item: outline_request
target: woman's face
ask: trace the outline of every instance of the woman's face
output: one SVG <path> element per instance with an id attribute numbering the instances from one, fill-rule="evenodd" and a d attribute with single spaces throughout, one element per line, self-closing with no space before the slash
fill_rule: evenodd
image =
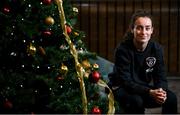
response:
<path id="1" fill-rule="evenodd" d="M 152 22 L 150 18 L 146 17 L 141 17 L 137 18 L 137 19 L 134 24 L 134 28 L 131 30 L 134 35 L 134 41 L 138 43 L 145 44 L 143 43 L 148 43 L 149 39 L 150 41 L 151 35 L 153 32 Z"/>

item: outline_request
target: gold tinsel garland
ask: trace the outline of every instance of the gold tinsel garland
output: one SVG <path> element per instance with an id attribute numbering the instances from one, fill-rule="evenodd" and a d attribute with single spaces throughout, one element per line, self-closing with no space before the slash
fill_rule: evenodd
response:
<path id="1" fill-rule="evenodd" d="M 84 80 L 85 71 L 82 65 L 79 63 L 78 58 L 78 54 L 76 49 L 73 43 L 72 43 L 70 38 L 66 30 L 66 25 L 65 27 L 66 21 L 65 16 L 63 8 L 63 1 L 61 0 L 55 0 L 56 4 L 57 4 L 60 18 L 61 25 L 63 32 L 63 33 L 65 36 L 65 38 L 68 43 L 70 47 L 70 52 L 73 56 L 75 61 L 75 66 L 80 85 L 80 88 L 82 92 L 82 96 L 83 112 L 85 114 L 87 114 L 87 102 L 86 91 L 85 87 Z M 105 88 L 105 87 L 109 89 L 110 93 L 108 95 L 109 103 L 109 107 L 108 114 L 114 114 L 115 110 L 114 105 L 114 98 L 113 94 L 111 90 L 105 82 L 101 80 L 99 80 L 98 82 L 98 86 L 99 85 Z"/>

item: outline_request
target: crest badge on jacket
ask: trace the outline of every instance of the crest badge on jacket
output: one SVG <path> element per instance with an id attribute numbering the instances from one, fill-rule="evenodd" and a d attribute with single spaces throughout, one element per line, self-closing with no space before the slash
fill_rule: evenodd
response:
<path id="1" fill-rule="evenodd" d="M 146 59 L 146 63 L 149 68 L 147 69 L 146 70 L 147 74 L 148 73 L 153 71 L 153 67 L 156 63 L 156 58 L 154 57 L 147 57 Z"/>

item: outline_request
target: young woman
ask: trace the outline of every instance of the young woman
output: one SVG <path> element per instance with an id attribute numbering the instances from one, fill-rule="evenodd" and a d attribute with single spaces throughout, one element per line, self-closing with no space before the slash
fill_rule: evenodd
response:
<path id="1" fill-rule="evenodd" d="M 144 114 L 145 108 L 162 106 L 162 113 L 173 114 L 177 113 L 177 98 L 175 94 L 171 91 L 168 88 L 165 69 L 165 66 L 163 58 L 163 51 L 161 45 L 151 40 L 151 36 L 153 32 L 153 24 L 151 15 L 147 12 L 143 10 L 139 10 L 134 13 L 131 19 L 129 30 L 125 35 L 124 41 L 120 43 L 115 52 L 115 63 L 113 73 L 109 74 L 110 84 L 113 90 L 116 101 L 118 101 L 120 106 L 124 108 L 125 113 Z"/>

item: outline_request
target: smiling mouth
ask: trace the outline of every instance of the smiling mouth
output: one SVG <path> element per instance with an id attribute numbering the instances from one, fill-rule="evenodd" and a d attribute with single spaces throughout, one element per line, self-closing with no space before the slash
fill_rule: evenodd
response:
<path id="1" fill-rule="evenodd" d="M 147 36 L 140 36 L 140 38 L 144 38 L 143 39 L 147 38 Z"/>

